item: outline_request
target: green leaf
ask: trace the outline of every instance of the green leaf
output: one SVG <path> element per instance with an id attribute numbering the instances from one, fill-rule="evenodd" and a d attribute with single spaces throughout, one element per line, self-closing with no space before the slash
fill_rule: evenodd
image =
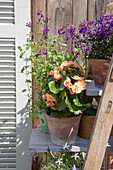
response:
<path id="1" fill-rule="evenodd" d="M 75 105 L 80 107 L 83 106 L 80 102 L 78 98 L 78 94 L 77 96 L 76 94 L 75 99 L 73 99 L 73 101 Z"/>
<path id="2" fill-rule="evenodd" d="M 62 100 L 58 102 L 52 107 L 51 108 L 59 111 L 63 110 L 67 107 L 66 106 L 65 100 Z"/>
<path id="3" fill-rule="evenodd" d="M 26 80 L 27 83 L 31 83 L 31 80 L 27 79 Z"/>
<path id="4" fill-rule="evenodd" d="M 24 66 L 21 70 L 21 73 L 23 73 L 25 69 L 25 68 Z"/>
<path id="5" fill-rule="evenodd" d="M 62 46 L 66 46 L 67 48 L 67 44 L 64 44 L 63 42 Z"/>
<path id="6" fill-rule="evenodd" d="M 52 111 L 50 117 L 54 117 L 60 119 L 65 118 L 71 115 L 72 113 L 67 109 L 63 110 L 65 111 Z"/>
<path id="7" fill-rule="evenodd" d="M 26 89 L 23 89 L 22 92 L 26 92 Z"/>
<path id="8" fill-rule="evenodd" d="M 49 87 L 50 91 L 54 93 L 55 94 L 57 94 L 64 89 L 64 87 L 62 83 L 61 86 L 57 88 L 56 89 L 55 82 L 56 81 L 52 81 L 49 83 Z"/>
<path id="9" fill-rule="evenodd" d="M 66 95 L 66 97 L 65 101 L 68 106 L 68 107 L 70 111 L 70 112 L 75 113 L 73 114 L 77 115 L 83 112 L 86 108 L 86 106 L 82 106 L 82 107 L 75 106 L 73 102 L 69 100 L 69 99 Z"/>

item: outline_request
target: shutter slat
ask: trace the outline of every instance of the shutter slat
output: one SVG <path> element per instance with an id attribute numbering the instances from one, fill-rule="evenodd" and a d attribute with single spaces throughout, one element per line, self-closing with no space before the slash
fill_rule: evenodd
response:
<path id="1" fill-rule="evenodd" d="M 2 23 L 14 24 L 14 10 L 13 6 L 1 6 L 1 2 L 0 4 L 0 23 L 4 24 Z"/>
<path id="2" fill-rule="evenodd" d="M 16 170 L 16 168 L 0 168 L 0 170 Z"/>
<path id="3" fill-rule="evenodd" d="M 16 88 L 15 65 L 15 40 L 12 38 L 0 38 L 0 170 L 16 170 Z M 12 7 L 13 1 L 6 1 L 5 3 L 0 1 L 0 23 L 12 23 L 14 22 L 13 5 Z"/>
<path id="4" fill-rule="evenodd" d="M 0 163 L 0 168 L 3 167 L 15 167 L 16 169 L 16 163 L 7 163 L 3 164 L 5 163 Z M 9 169 L 8 168 L 8 170 L 9 170 Z"/>

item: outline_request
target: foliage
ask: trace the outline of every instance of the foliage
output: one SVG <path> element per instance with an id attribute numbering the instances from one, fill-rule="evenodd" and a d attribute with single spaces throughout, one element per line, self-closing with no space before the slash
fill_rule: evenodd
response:
<path id="1" fill-rule="evenodd" d="M 92 106 L 88 108 L 83 112 L 83 116 L 96 116 L 97 110 L 97 108 L 95 108 Z"/>
<path id="2" fill-rule="evenodd" d="M 77 65 L 72 61 L 66 61 L 62 63 L 58 71 L 56 70 L 52 70 L 50 71 L 49 84 L 48 82 L 49 90 L 47 94 L 46 92 L 43 96 L 44 102 L 45 100 L 47 107 L 48 105 L 50 117 L 52 116 L 53 117 L 59 118 L 66 117 L 74 115 L 78 115 L 82 113 L 89 105 L 86 102 L 86 96 L 85 94 L 86 84 L 84 80 L 84 77 L 78 76 L 82 74 L 81 73 Z"/>
<path id="3" fill-rule="evenodd" d="M 45 163 L 42 164 L 42 170 L 58 170 L 56 169 L 61 170 L 82 170 L 83 162 L 83 160 L 80 152 L 79 154 L 75 152 L 76 153 L 74 153 L 70 151 L 72 146 L 71 146 L 66 143 L 63 147 L 60 152 L 54 153 L 53 153 L 48 149 L 49 162 L 47 164 Z M 39 155 L 35 155 L 34 157 L 34 154 L 30 153 L 29 154 L 31 157 L 32 155 L 35 161 L 37 159 L 35 158 Z"/>
<path id="4" fill-rule="evenodd" d="M 84 71 L 76 59 L 75 53 L 73 51 L 69 54 L 67 51 L 67 41 L 71 39 L 69 36 L 70 32 L 69 27 L 67 28 L 64 26 L 58 30 L 58 34 L 53 37 L 53 38 L 48 35 L 49 30 L 48 23 L 50 19 L 49 18 L 45 19 L 41 11 L 37 11 L 38 20 L 38 24 L 41 28 L 42 32 L 38 32 L 34 34 L 32 32 L 28 35 L 27 42 L 23 47 L 18 47 L 21 53 L 20 56 L 25 62 L 25 66 L 22 68 L 21 72 L 26 74 L 26 83 L 28 88 L 23 90 L 23 92 L 26 92 L 28 96 L 28 101 L 26 107 L 26 109 L 29 114 L 29 116 L 34 117 L 35 115 L 43 113 L 45 109 L 49 108 L 51 110 L 51 114 L 53 117 L 53 111 L 56 110 L 60 113 L 63 111 L 65 117 L 69 116 L 66 111 L 70 110 L 70 115 L 74 113 L 75 114 L 79 114 L 86 109 L 86 105 L 82 98 L 85 94 L 81 91 L 85 89 L 85 84 L 83 78 Z M 31 80 L 29 80 L 29 75 L 32 75 L 32 79 L 34 80 L 35 92 L 37 95 L 36 101 L 33 101 L 33 108 L 32 105 L 32 101 L 33 97 L 30 92 L 33 86 Z M 76 82 L 76 89 L 77 87 L 77 81 L 79 85 L 82 82 L 82 86 L 80 92 L 71 92 L 74 88 Z M 57 101 L 48 101 L 47 95 L 52 95 Z M 64 84 L 66 80 L 70 82 L 70 88 L 68 89 Z M 66 64 L 71 66 L 67 67 L 69 68 L 59 70 L 59 68 Z M 71 78 L 75 76 L 80 76 L 81 81 Z M 47 103 L 43 100 L 44 94 L 47 100 Z M 27 53 L 30 49 L 30 55 L 27 55 Z M 55 114 L 55 116 L 60 118 L 63 116 L 59 116 Z M 31 27 L 30 23 L 26 26 Z M 59 75 L 62 78 L 58 78 Z M 53 71 L 55 73 L 52 73 L 52 69 Z M 51 106 L 51 104 L 54 105 L 55 106 Z M 76 61 L 76 64 L 73 62 Z M 73 89 L 72 87 L 73 84 Z"/>
<path id="5" fill-rule="evenodd" d="M 70 27 L 69 30 L 71 30 L 70 32 L 70 36 L 71 36 L 75 44 L 75 52 L 77 57 L 80 54 L 84 56 L 89 59 L 91 58 L 100 59 L 110 60 L 113 52 L 113 15 L 105 16 L 107 15 L 100 15 L 99 19 L 95 21 L 96 20 L 91 21 L 81 22 L 78 29 L 79 29 L 79 34 L 76 33 L 74 27 Z"/>

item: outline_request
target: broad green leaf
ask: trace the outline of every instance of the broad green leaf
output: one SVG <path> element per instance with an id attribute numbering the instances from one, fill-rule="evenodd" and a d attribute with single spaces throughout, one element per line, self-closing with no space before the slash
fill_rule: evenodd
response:
<path id="1" fill-rule="evenodd" d="M 83 106 L 80 102 L 78 98 L 78 94 L 77 96 L 76 94 L 75 99 L 73 99 L 73 101 L 75 105 L 80 107 Z"/>
<path id="2" fill-rule="evenodd" d="M 58 102 L 52 107 L 51 108 L 59 111 L 63 110 L 67 107 L 66 106 L 65 100 L 62 100 Z"/>
<path id="3" fill-rule="evenodd" d="M 65 101 L 68 106 L 68 107 L 70 111 L 71 112 L 75 114 L 76 115 L 77 115 L 83 112 L 86 108 L 86 106 L 82 106 L 82 107 L 75 106 L 73 102 L 69 100 L 69 99 L 66 95 L 66 100 Z"/>
<path id="4" fill-rule="evenodd" d="M 65 111 L 55 111 L 51 112 L 51 113 L 50 117 L 54 117 L 60 119 L 65 118 L 71 115 L 72 113 L 67 109 L 63 110 Z"/>
<path id="5" fill-rule="evenodd" d="M 51 81 L 49 84 L 49 87 L 50 91 L 54 93 L 55 94 L 57 94 L 64 89 L 64 86 L 62 84 L 60 87 L 56 88 L 55 83 L 55 81 Z"/>

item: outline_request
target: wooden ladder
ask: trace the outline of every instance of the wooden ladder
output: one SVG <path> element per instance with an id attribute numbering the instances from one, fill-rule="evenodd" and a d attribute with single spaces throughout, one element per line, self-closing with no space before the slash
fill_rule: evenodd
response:
<path id="1" fill-rule="evenodd" d="M 113 123 L 113 55 L 112 57 L 109 69 L 105 83 L 102 96 L 99 104 L 95 121 L 90 139 L 88 150 L 86 155 L 86 159 L 83 166 L 83 170 L 100 170 L 106 149 L 107 143 L 109 139 L 110 134 Z"/>

